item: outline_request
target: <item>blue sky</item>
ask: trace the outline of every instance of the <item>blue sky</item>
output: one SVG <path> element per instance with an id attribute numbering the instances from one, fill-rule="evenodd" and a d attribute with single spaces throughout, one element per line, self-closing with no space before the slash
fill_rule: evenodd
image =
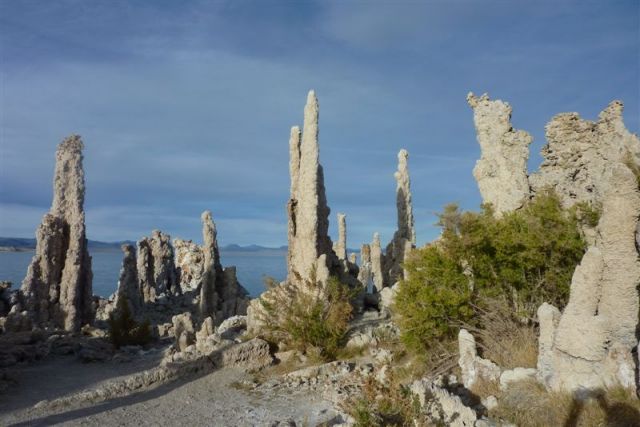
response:
<path id="1" fill-rule="evenodd" d="M 375 230 L 388 242 L 396 226 L 394 173 L 398 149 L 408 149 L 418 241 L 423 244 L 438 235 L 434 215 L 446 202 L 457 201 L 466 209 L 477 209 L 481 199 L 471 171 L 479 154 L 470 110 L 464 98 L 469 91 L 508 101 L 514 108 L 513 125 L 534 135 L 530 169 L 536 169 L 547 123 L 556 113 L 574 111 L 591 120 L 614 98 L 624 101 L 626 127 L 638 133 L 640 86 L 640 3 L 633 1 L 316 1 L 32 1 L 0 0 L 0 236 L 31 237 L 50 204 L 55 147 L 66 134 L 79 133 L 85 141 L 86 219 L 89 239 L 110 241 L 139 238 L 157 227 L 176 237 L 200 240 L 200 211 L 212 209 L 221 243 L 280 245 L 286 243 L 285 205 L 288 197 L 288 139 L 290 126 L 300 124 L 307 91 L 315 88 L 320 104 L 320 143 L 331 215 L 331 234 L 336 235 L 335 213 L 346 212 L 350 248 L 369 241 Z"/>

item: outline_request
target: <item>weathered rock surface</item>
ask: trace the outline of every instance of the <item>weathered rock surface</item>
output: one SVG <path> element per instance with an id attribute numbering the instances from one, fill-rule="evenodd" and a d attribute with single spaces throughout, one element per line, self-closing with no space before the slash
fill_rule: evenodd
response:
<path id="1" fill-rule="evenodd" d="M 298 127 L 292 127 L 289 147 L 290 151 L 290 167 L 291 189 L 290 199 L 287 206 L 288 216 L 288 281 L 296 281 L 298 276 L 303 279 L 311 278 L 312 271 L 318 269 L 318 258 L 322 255 L 326 255 L 329 269 L 333 268 L 336 256 L 332 249 L 332 243 L 328 234 L 329 216 L 330 210 L 327 204 L 324 183 L 323 169 L 319 162 L 318 125 L 319 111 L 318 102 L 314 91 L 309 91 L 304 111 L 304 125 L 302 134 Z"/>
<path id="2" fill-rule="evenodd" d="M 383 257 L 380 241 L 379 234 L 374 232 L 373 240 L 370 246 L 371 267 L 371 271 L 374 288 L 376 293 L 381 291 L 383 289 L 385 282 L 385 276 L 383 272 Z"/>
<path id="3" fill-rule="evenodd" d="M 219 324 L 228 317 L 246 314 L 247 307 L 250 300 L 247 292 L 237 279 L 235 266 L 227 267 L 223 269 L 218 248 L 216 227 L 209 210 L 202 213 L 203 231 L 204 276 L 200 294 L 200 314 L 202 318 L 211 316 L 215 324 Z"/>
<path id="4" fill-rule="evenodd" d="M 429 414 L 432 421 L 454 427 L 473 427 L 478 419 L 477 413 L 471 408 L 465 405 L 460 397 L 451 393 L 447 390 L 434 382 L 427 379 L 422 379 L 413 382 L 410 387 L 411 392 L 416 395 L 421 406 L 426 413 Z"/>
<path id="5" fill-rule="evenodd" d="M 334 250 L 339 260 L 343 261 L 347 261 L 347 251 L 346 242 L 347 238 L 346 219 L 346 215 L 342 213 L 338 213 L 337 217 L 339 230 L 339 236 L 338 240 L 334 245 Z"/>
<path id="6" fill-rule="evenodd" d="M 217 242 L 217 232 L 210 211 L 204 211 L 201 217 L 203 227 L 202 231 L 203 235 L 204 273 L 202 286 L 200 292 L 200 313 L 202 317 L 213 316 L 215 319 L 218 303 L 218 295 L 216 291 L 216 286 L 218 281 L 222 283 L 222 269 Z"/>
<path id="7" fill-rule="evenodd" d="M 402 268 L 402 264 L 409 253 L 415 246 L 416 238 L 414 223 L 414 218 L 412 208 L 412 195 L 410 189 L 410 181 L 408 169 L 408 153 L 404 148 L 398 152 L 398 169 L 394 175 L 397 184 L 396 191 L 397 221 L 397 229 L 391 242 L 387 245 L 383 260 L 383 274 L 384 286 L 391 286 L 404 277 L 404 272 Z"/>
<path id="8" fill-rule="evenodd" d="M 596 230 L 595 244 L 591 246 L 576 269 L 572 279 L 569 303 L 557 322 L 557 328 L 553 329 L 557 314 L 548 306 L 541 307 L 539 311 L 543 317 L 541 321 L 540 377 L 549 388 L 572 390 L 580 388 L 594 389 L 620 384 L 626 387 L 635 387 L 635 363 L 631 353 L 638 343 L 635 333 L 638 322 L 638 310 L 639 306 L 637 286 L 640 281 L 640 263 L 635 243 L 635 235 L 640 208 L 640 194 L 636 178 L 630 169 L 621 162 L 611 166 L 603 178 L 603 211 Z M 551 335 L 553 346 L 548 348 Z"/>
<path id="9" fill-rule="evenodd" d="M 518 382 L 527 380 L 536 379 L 537 374 L 537 370 L 534 368 L 526 368 L 519 367 L 512 369 L 503 371 L 499 378 L 500 388 L 502 390 L 506 390 L 510 384 Z"/>
<path id="10" fill-rule="evenodd" d="M 370 244 L 364 244 L 361 246 L 360 257 L 360 263 L 359 270 L 358 279 L 362 285 L 365 290 L 369 291 L 369 287 L 372 282 L 373 273 L 372 272 L 371 249 Z"/>
<path id="11" fill-rule="evenodd" d="M 538 171 L 530 176 L 531 187 L 535 193 L 546 187 L 552 187 L 559 196 L 565 207 L 570 207 L 576 203 L 586 202 L 596 207 L 602 203 L 607 191 L 607 183 L 603 176 L 615 164 L 628 161 L 640 164 L 640 139 L 626 129 L 622 118 L 623 104 L 619 101 L 613 101 L 600 114 L 597 122 L 582 119 L 577 113 L 564 113 L 556 116 L 545 126 L 547 143 L 542 150 L 543 161 Z"/>
<path id="12" fill-rule="evenodd" d="M 478 357 L 475 339 L 467 330 L 461 329 L 458 336 L 459 352 L 459 359 L 458 364 L 461 368 L 463 384 L 467 388 L 471 387 L 479 380 L 496 381 L 500 378 L 501 370 L 496 364 L 488 360 Z"/>
<path id="13" fill-rule="evenodd" d="M 174 260 L 174 254 L 170 236 L 158 230 L 154 230 L 151 237 L 144 237 L 138 243 L 138 270 L 140 285 L 145 303 L 154 303 L 160 295 L 178 294 L 180 290 L 178 285 Z"/>
<path id="14" fill-rule="evenodd" d="M 48 325 L 72 331 L 78 330 L 84 324 L 93 320 L 91 258 L 88 253 L 83 209 L 85 190 L 82 149 L 83 144 L 79 136 L 72 135 L 59 144 L 56 155 L 53 202 L 50 212 L 44 216 L 36 234 L 36 253 L 29 267 L 21 288 L 25 306 L 35 325 Z"/>
<path id="15" fill-rule="evenodd" d="M 512 108 L 508 103 L 498 100 L 490 100 L 487 94 L 477 97 L 470 92 L 467 96 L 467 101 L 473 110 L 478 143 L 481 149 L 481 157 L 476 164 L 473 173 L 478 184 L 484 203 L 491 203 L 497 215 L 520 208 L 529 197 L 529 183 L 527 175 L 527 162 L 529 155 L 529 145 L 532 141 L 531 135 L 524 131 L 512 129 L 511 121 Z"/>
<path id="16" fill-rule="evenodd" d="M 180 286 L 183 293 L 198 290 L 202 284 L 205 272 L 204 263 L 204 254 L 202 248 L 198 245 L 190 240 L 174 239 L 173 243 L 175 255 L 175 263 Z"/>
<path id="17" fill-rule="evenodd" d="M 324 286 L 331 275 L 335 275 L 342 281 L 354 286 L 359 286 L 356 277 L 358 269 L 351 269 L 346 258 L 343 263 L 334 252 L 332 242 L 328 234 L 329 216 L 330 210 L 327 204 L 324 183 L 323 169 L 319 161 L 318 126 L 319 109 L 315 91 L 309 91 L 304 111 L 304 127 L 302 133 L 298 127 L 291 128 L 289 145 L 290 159 L 290 198 L 287 204 L 288 230 L 287 279 L 281 284 L 262 294 L 260 298 L 264 301 L 286 304 L 298 292 L 313 292 L 320 296 L 324 290 Z M 254 299 L 247 310 L 249 331 L 257 332 L 268 316 L 260 299 Z M 346 224 L 344 230 L 344 246 L 346 249 Z"/>
<path id="18" fill-rule="evenodd" d="M 124 254 L 117 288 L 115 302 L 116 307 L 120 298 L 125 298 L 129 305 L 132 314 L 140 313 L 143 307 L 143 302 L 142 293 L 139 286 L 135 249 L 132 245 L 126 244 L 121 246 Z"/>

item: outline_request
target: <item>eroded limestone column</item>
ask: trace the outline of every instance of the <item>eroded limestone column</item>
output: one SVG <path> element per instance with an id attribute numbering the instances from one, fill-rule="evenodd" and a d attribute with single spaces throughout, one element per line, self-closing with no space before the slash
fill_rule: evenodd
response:
<path id="1" fill-rule="evenodd" d="M 481 149 L 481 157 L 477 162 L 473 172 L 475 178 L 478 184 L 484 203 L 491 203 L 497 215 L 520 208 L 529 197 L 529 183 L 527 175 L 527 163 L 529 155 L 529 145 L 532 141 L 531 135 L 524 131 L 514 129 L 510 123 L 512 110 L 509 104 L 500 100 L 490 100 L 487 94 L 477 97 L 473 93 L 469 93 L 466 100 L 473 110 L 478 143 Z"/>
<path id="2" fill-rule="evenodd" d="M 71 331 L 77 330 L 84 324 L 93 321 L 92 296 L 92 281 L 91 258 L 88 253 L 85 229 L 84 200 L 85 188 L 82 151 L 84 147 L 81 138 L 77 135 L 72 135 L 59 144 L 56 154 L 56 163 L 53 184 L 53 200 L 50 212 L 45 216 L 37 234 L 36 252 L 22 285 L 22 291 L 25 297 L 26 307 L 33 317 L 34 323 L 42 325 L 47 323 Z"/>

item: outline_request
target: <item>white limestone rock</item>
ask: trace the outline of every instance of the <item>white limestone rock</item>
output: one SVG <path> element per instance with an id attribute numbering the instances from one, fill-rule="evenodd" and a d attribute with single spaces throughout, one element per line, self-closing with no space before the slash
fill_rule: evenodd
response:
<path id="1" fill-rule="evenodd" d="M 205 272 L 205 260 L 204 253 L 201 247 L 190 240 L 174 239 L 173 242 L 175 257 L 175 262 L 180 288 L 183 293 L 193 291 L 199 290 L 204 278 Z"/>
<path id="2" fill-rule="evenodd" d="M 532 379 L 536 379 L 537 374 L 537 370 L 534 368 L 526 368 L 518 367 L 513 369 L 503 371 L 501 375 L 499 380 L 500 384 L 500 389 L 504 391 L 508 388 L 510 384 L 517 382 L 524 381 Z"/>
<path id="3" fill-rule="evenodd" d="M 85 188 L 82 151 L 84 147 L 81 138 L 77 135 L 72 135 L 59 144 L 56 154 L 53 200 L 50 212 L 44 217 L 36 236 L 36 251 L 21 287 L 25 302 L 25 306 L 35 325 L 50 325 L 70 331 L 77 331 L 83 325 L 93 320 L 91 257 L 88 252 L 85 230 L 84 198 Z"/>
<path id="4" fill-rule="evenodd" d="M 527 163 L 529 155 L 529 145 L 532 141 L 531 135 L 524 131 L 514 129 L 510 123 L 512 110 L 509 104 L 500 100 L 490 100 L 487 94 L 477 97 L 470 92 L 467 96 L 467 102 L 473 110 L 478 143 L 481 149 L 481 157 L 477 162 L 473 172 L 475 178 L 478 184 L 484 203 L 491 203 L 497 215 L 519 209 L 529 197 L 530 190 L 527 174 Z"/>
<path id="5" fill-rule="evenodd" d="M 378 293 L 384 288 L 385 280 L 385 276 L 383 272 L 383 266 L 384 256 L 382 253 L 379 235 L 378 233 L 374 233 L 373 240 L 370 246 L 371 267 L 371 271 L 374 288 L 374 291 Z"/>
<path id="6" fill-rule="evenodd" d="M 429 380 L 425 378 L 413 382 L 410 387 L 411 392 L 416 396 L 424 412 L 426 412 L 434 422 L 453 427 L 473 427 L 478 419 L 478 416 L 472 408 L 465 406 L 460 397 L 453 394 Z"/>
<path id="7" fill-rule="evenodd" d="M 486 359 L 480 358 L 477 353 L 475 338 L 466 329 L 461 329 L 458 336 L 459 352 L 459 359 L 458 364 L 461 369 L 463 383 L 466 388 L 470 388 L 479 380 L 496 381 L 500 378 L 501 370 L 496 364 Z"/>
<path id="8" fill-rule="evenodd" d="M 155 303 L 161 294 L 176 294 L 180 293 L 176 272 L 174 260 L 174 253 L 171 241 L 170 236 L 158 230 L 153 230 L 151 237 L 143 237 L 137 244 L 137 268 L 140 287 L 143 297 L 144 303 Z"/>
<path id="9" fill-rule="evenodd" d="M 605 182 L 600 184 L 604 189 L 603 212 L 597 227 L 595 245 L 590 247 L 573 274 L 569 301 L 557 324 L 557 328 L 551 333 L 548 319 L 541 326 L 541 339 L 545 344 L 538 363 L 542 368 L 539 376 L 549 388 L 559 390 L 596 389 L 620 384 L 635 389 L 635 365 L 631 351 L 639 344 L 635 332 L 638 321 L 639 302 L 637 288 L 640 278 L 640 263 L 635 243 L 635 233 L 640 212 L 640 195 L 636 178 L 630 169 L 622 163 L 612 165 L 603 178 Z M 552 349 L 548 350 L 548 340 L 553 335 Z"/>
<path id="10" fill-rule="evenodd" d="M 402 266 L 411 250 L 415 247 L 416 238 L 414 224 L 414 218 L 412 208 L 412 196 L 410 188 L 410 181 L 408 167 L 408 153 L 405 149 L 401 149 L 398 154 L 398 169 L 395 173 L 396 187 L 397 228 L 392 240 L 387 246 L 382 262 L 384 287 L 389 286 L 404 278 L 405 274 Z"/>

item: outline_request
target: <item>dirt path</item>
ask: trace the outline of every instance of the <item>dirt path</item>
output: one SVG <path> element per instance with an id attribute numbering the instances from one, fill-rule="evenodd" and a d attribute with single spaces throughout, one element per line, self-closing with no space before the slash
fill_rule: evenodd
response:
<path id="1" fill-rule="evenodd" d="M 139 426 L 269 426 L 292 419 L 298 425 L 312 426 L 335 419 L 336 415 L 330 404 L 315 394 L 306 395 L 301 392 L 274 393 L 242 390 L 237 384 L 250 379 L 249 375 L 237 369 L 225 368 L 203 376 L 185 379 L 131 395 L 88 406 L 82 404 L 51 410 L 46 407 L 34 408 L 35 403 L 44 399 L 51 399 L 98 385 L 102 382 L 155 366 L 158 358 L 148 357 L 141 360 L 124 364 L 106 363 L 82 364 L 71 358 L 59 358 L 19 369 L 14 375 L 20 383 L 0 396 L 0 426 L 47 426 L 51 425 L 114 426 L 134 425 Z"/>

